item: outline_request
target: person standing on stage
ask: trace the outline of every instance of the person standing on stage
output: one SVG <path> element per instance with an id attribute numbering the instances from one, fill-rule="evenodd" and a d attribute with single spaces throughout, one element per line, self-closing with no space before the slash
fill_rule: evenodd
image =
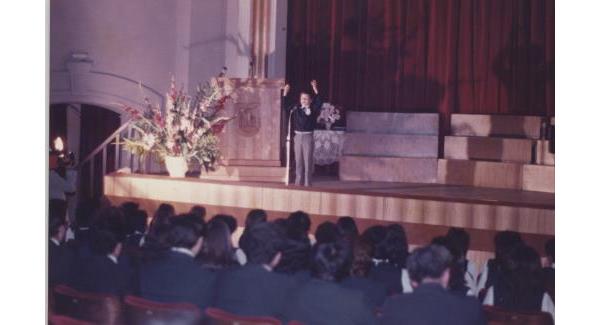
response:
<path id="1" fill-rule="evenodd" d="M 300 102 L 295 104 L 290 104 L 287 96 L 290 90 L 290 84 L 285 85 L 283 91 L 285 109 L 291 114 L 292 126 L 294 130 L 295 179 L 295 184 L 298 185 L 310 186 L 312 180 L 314 141 L 313 134 L 322 105 L 322 101 L 319 97 L 317 83 L 315 79 L 310 82 L 314 95 L 304 91 L 300 93 Z"/>

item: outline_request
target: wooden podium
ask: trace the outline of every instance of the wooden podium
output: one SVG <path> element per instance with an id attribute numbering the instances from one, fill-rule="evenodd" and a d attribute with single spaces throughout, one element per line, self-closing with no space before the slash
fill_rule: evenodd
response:
<path id="1" fill-rule="evenodd" d="M 285 182 L 285 167 L 281 167 L 281 145 L 280 141 L 281 105 L 281 89 L 284 83 L 284 79 L 231 78 L 235 90 L 225 107 L 225 114 L 236 117 L 225 128 L 220 137 L 220 143 L 222 158 L 220 166 L 214 171 L 201 173 L 200 179 L 273 182 Z"/>

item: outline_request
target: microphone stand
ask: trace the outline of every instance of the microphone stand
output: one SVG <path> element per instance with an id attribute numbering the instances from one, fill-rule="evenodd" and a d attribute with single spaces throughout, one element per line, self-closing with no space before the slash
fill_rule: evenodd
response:
<path id="1" fill-rule="evenodd" d="M 286 148 L 286 175 L 285 186 L 289 185 L 290 181 L 290 170 L 291 148 L 291 119 L 293 114 L 298 108 L 297 106 L 291 110 L 288 119 L 287 127 Z"/>

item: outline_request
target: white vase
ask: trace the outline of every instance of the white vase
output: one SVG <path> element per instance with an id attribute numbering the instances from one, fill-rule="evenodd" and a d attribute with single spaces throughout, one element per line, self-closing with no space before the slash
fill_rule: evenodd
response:
<path id="1" fill-rule="evenodd" d="M 325 123 L 326 129 L 326 130 L 330 130 L 333 124 L 334 123 L 327 122 Z"/>
<path id="2" fill-rule="evenodd" d="M 187 173 L 188 167 L 187 162 L 183 156 L 165 156 L 165 166 L 168 172 L 170 177 L 185 177 L 186 171 Z"/>

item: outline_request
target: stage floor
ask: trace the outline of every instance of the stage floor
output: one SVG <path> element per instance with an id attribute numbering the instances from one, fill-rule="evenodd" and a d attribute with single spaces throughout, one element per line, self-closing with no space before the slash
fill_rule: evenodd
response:
<path id="1" fill-rule="evenodd" d="M 325 176 L 315 176 L 312 186 L 308 187 L 262 182 L 234 181 L 222 181 L 202 180 L 191 178 L 201 182 L 218 183 L 233 185 L 238 185 L 273 188 L 286 188 L 299 190 L 366 195 L 373 195 L 389 197 L 397 197 L 428 200 L 486 204 L 490 204 L 549 209 L 554 209 L 555 203 L 555 193 L 527 191 L 508 189 L 489 188 L 423 183 L 380 182 L 368 181 L 341 181 L 335 177 Z"/>

